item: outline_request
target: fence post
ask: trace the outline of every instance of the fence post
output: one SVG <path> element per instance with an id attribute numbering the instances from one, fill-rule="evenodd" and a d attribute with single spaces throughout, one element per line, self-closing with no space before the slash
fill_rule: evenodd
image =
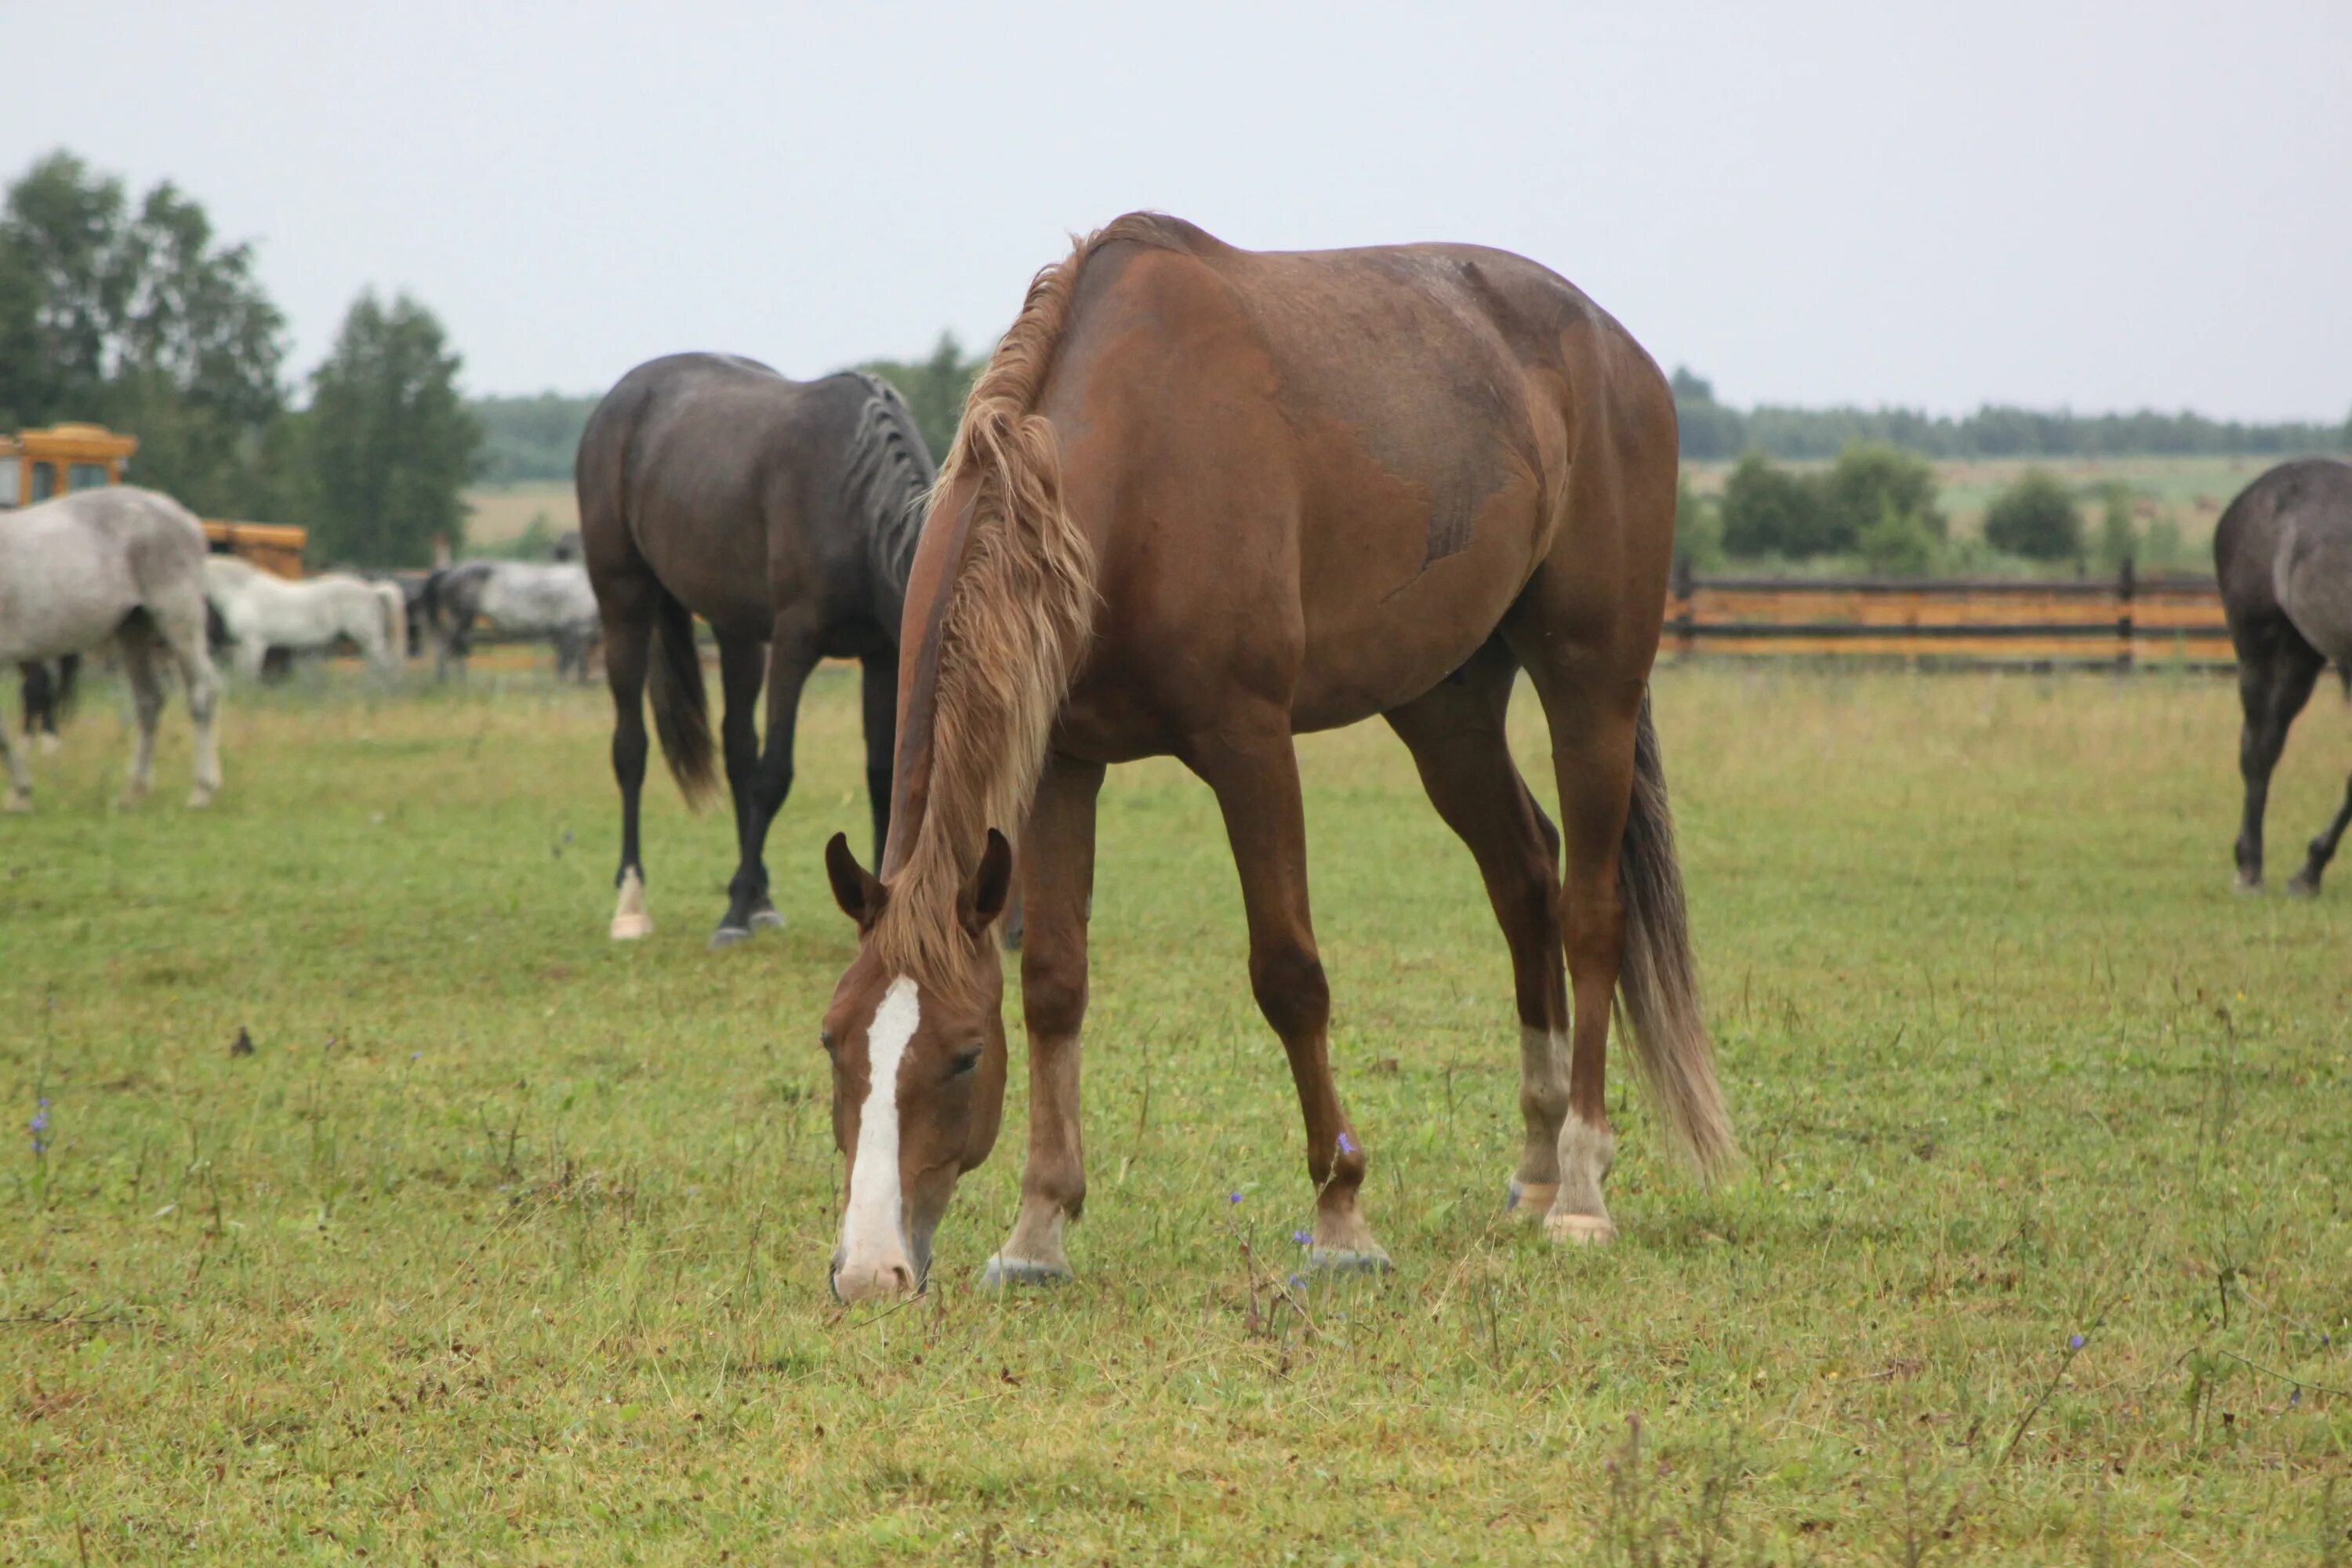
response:
<path id="1" fill-rule="evenodd" d="M 2126 554 L 2121 561 L 2117 588 L 2118 599 L 2117 632 L 2119 642 L 2117 664 L 2119 671 L 2127 672 L 2135 666 L 2134 602 L 2136 592 L 2135 563 L 2131 555 Z"/>
<path id="2" fill-rule="evenodd" d="M 1688 556 L 1677 556 L 1674 563 L 1671 584 L 1672 595 L 1676 602 L 1675 626 L 1679 656 L 1686 658 L 1695 652 L 1695 620 L 1692 602 L 1695 587 L 1694 574 Z"/>

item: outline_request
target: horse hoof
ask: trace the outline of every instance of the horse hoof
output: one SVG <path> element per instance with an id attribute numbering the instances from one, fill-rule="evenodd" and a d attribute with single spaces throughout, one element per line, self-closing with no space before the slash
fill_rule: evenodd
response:
<path id="1" fill-rule="evenodd" d="M 712 934 L 708 944 L 709 951 L 718 951 L 751 941 L 751 932 L 749 929 L 738 926 L 721 925 Z"/>
<path id="2" fill-rule="evenodd" d="M 2285 889 L 2289 896 L 2300 899 L 2315 899 L 2321 889 L 2317 879 L 2309 877 L 2304 873 L 2297 873 L 2286 885 Z"/>
<path id="3" fill-rule="evenodd" d="M 62 742 L 59 737 L 52 733 L 43 732 L 37 738 L 36 748 L 41 755 L 53 755 L 62 750 Z"/>
<path id="4" fill-rule="evenodd" d="M 1521 1219 L 1539 1219 L 1549 1210 L 1557 1197 L 1558 1184 L 1543 1183 L 1523 1184 L 1514 1177 L 1507 1184 L 1505 1211 L 1511 1217 Z"/>
<path id="5" fill-rule="evenodd" d="M 205 790 L 197 790 L 192 792 L 186 800 L 185 805 L 188 809 L 204 809 L 209 807 L 214 798 L 212 792 Z"/>
<path id="6" fill-rule="evenodd" d="M 1000 1254 L 992 1256 L 984 1267 L 980 1279 L 980 1289 L 997 1291 L 1018 1287 L 1054 1287 L 1073 1279 L 1073 1272 L 1066 1263 L 1041 1261 L 1007 1258 Z"/>
<path id="7" fill-rule="evenodd" d="M 614 916 L 610 924 L 610 938 L 614 941 L 634 941 L 648 937 L 653 933 L 654 926 L 649 915 L 642 912 L 632 912 Z"/>
<path id="8" fill-rule="evenodd" d="M 0 810 L 12 814 L 25 814 L 33 811 L 33 801 L 29 793 L 20 792 L 11 792 L 0 805 Z"/>
<path id="9" fill-rule="evenodd" d="M 1305 1262 L 1309 1272 L 1328 1275 L 1384 1274 L 1392 1270 L 1393 1265 L 1389 1256 L 1376 1242 L 1356 1247 L 1311 1247 Z"/>
<path id="10" fill-rule="evenodd" d="M 1615 1226 L 1607 1217 L 1575 1214 L 1548 1215 L 1544 1222 L 1547 1236 L 1555 1242 L 1570 1246 L 1604 1245 L 1616 1239 Z"/>
<path id="11" fill-rule="evenodd" d="M 2241 872 L 2233 883 L 2233 891 L 2243 898 L 2259 895 L 2263 889 L 2263 880 L 2259 874 L 2250 877 Z"/>
<path id="12" fill-rule="evenodd" d="M 786 924 L 784 917 L 771 906 L 764 906 L 753 911 L 750 919 L 751 930 L 772 929 L 782 930 Z"/>

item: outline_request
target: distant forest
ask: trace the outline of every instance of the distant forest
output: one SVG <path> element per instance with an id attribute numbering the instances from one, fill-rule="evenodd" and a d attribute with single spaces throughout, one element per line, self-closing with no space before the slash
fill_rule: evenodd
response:
<path id="1" fill-rule="evenodd" d="M 2352 451 L 2352 418 L 2340 425 L 2312 423 L 2254 424 L 2218 421 L 2190 412 L 2083 415 L 1989 405 L 1963 416 L 1932 416 L 1916 409 L 1840 407 L 1815 409 L 1764 405 L 1743 410 L 1717 401 L 1710 383 L 1685 368 L 1676 368 L 1672 382 L 1680 421 L 1680 447 L 1686 459 L 1732 459 L 1754 450 L 1780 459 L 1827 459 L 1855 443 L 1885 444 L 1936 458 L 1985 458 L 2149 456 L 2267 456 Z"/>
<path id="2" fill-rule="evenodd" d="M 1676 369 L 1673 382 L 1680 418 L 1682 454 L 1693 459 L 1732 459 L 1752 449 L 1783 460 L 1832 458 L 1853 443 L 1883 443 L 1937 458 L 2040 458 L 2176 455 L 2263 456 L 2352 451 L 2352 424 L 2223 422 L 2189 412 L 2084 415 L 1990 405 L 1964 416 L 1934 416 L 1916 409 L 1840 407 L 1811 409 L 1767 405 L 1743 409 L 1717 402 L 1710 384 L 1686 369 Z M 549 394 L 477 399 L 468 405 L 485 433 L 479 470 L 484 482 L 501 484 L 569 479 L 579 435 L 598 396 Z M 952 336 L 943 334 L 930 357 L 921 361 L 873 360 L 858 366 L 887 378 L 907 396 L 937 460 L 943 458 L 966 392 L 985 361 L 967 354 Z"/>

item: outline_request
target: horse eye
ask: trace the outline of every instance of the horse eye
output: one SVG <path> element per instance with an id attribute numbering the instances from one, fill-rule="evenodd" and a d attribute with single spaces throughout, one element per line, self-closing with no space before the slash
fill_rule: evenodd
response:
<path id="1" fill-rule="evenodd" d="M 949 1074 L 950 1078 L 961 1077 L 972 1071 L 979 1063 L 982 1054 L 980 1050 L 975 1049 L 969 1052 L 960 1054 L 952 1059 Z"/>

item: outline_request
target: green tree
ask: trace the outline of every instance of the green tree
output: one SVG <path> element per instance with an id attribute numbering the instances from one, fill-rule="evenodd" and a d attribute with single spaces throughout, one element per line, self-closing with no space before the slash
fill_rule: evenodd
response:
<path id="1" fill-rule="evenodd" d="M 2141 555 L 2141 543 L 2134 520 L 2135 493 L 2129 485 L 2116 480 L 2102 487 L 2103 500 L 2101 521 L 2095 553 L 2100 565 L 2111 571 L 2119 569 L 2123 562 Z"/>
<path id="2" fill-rule="evenodd" d="M 132 205 L 121 184 L 61 151 L 42 158 L 11 185 L 0 212 L 0 424 L 37 425 L 69 419 L 99 420 L 141 437 L 133 477 L 204 511 L 252 514 L 252 503 L 270 488 L 261 462 L 268 428 L 283 413 L 284 318 L 257 283 L 250 245 L 219 245 L 203 207 L 166 182 Z"/>
<path id="3" fill-rule="evenodd" d="M 1833 538 L 1858 542 L 1867 531 L 1882 528 L 1890 518 L 1917 525 L 1914 531 L 1939 540 L 1948 533 L 1948 521 L 1937 507 L 1937 484 L 1932 465 L 1924 458 L 1881 441 L 1848 443 L 1822 481 L 1829 530 Z"/>
<path id="4" fill-rule="evenodd" d="M 1741 450 L 1746 442 L 1745 422 L 1738 412 L 1717 402 L 1711 383 L 1684 366 L 1677 366 L 1669 381 L 1677 411 L 1680 455 L 1687 458 L 1725 458 Z"/>
<path id="5" fill-rule="evenodd" d="M 1826 553 L 1851 547 L 1853 540 L 1836 537 L 1820 487 L 1771 463 L 1761 452 L 1751 449 L 1741 458 L 1727 479 L 1718 509 L 1724 549 L 1734 557 L 1780 556 L 1794 558 Z"/>
<path id="6" fill-rule="evenodd" d="M 971 385 L 987 364 L 987 354 L 967 357 L 953 333 L 942 331 L 929 357 L 922 362 L 868 361 L 856 367 L 888 381 L 906 400 L 936 464 L 945 459 Z"/>
<path id="7" fill-rule="evenodd" d="M 312 397 L 301 437 L 313 505 L 311 553 L 320 560 L 370 566 L 417 565 L 428 562 L 436 537 L 456 547 L 463 537 L 462 488 L 472 475 L 482 432 L 459 398 L 455 382 L 461 364 L 436 316 L 404 293 L 386 307 L 370 289 L 352 305 L 329 358 L 311 377 Z"/>
<path id="8" fill-rule="evenodd" d="M 1675 534 L 1675 557 L 1693 571 L 1711 569 L 1720 564 L 1724 557 L 1721 525 L 1715 508 L 1697 493 L 1691 482 L 1686 469 L 1678 474 Z"/>
<path id="9" fill-rule="evenodd" d="M 1987 543 L 1996 550 L 2034 560 L 2052 561 L 2077 558 L 2084 552 L 2083 521 L 2072 494 L 2055 476 L 2041 468 L 2029 468 L 1992 500 L 1985 518 L 1984 533 Z"/>

